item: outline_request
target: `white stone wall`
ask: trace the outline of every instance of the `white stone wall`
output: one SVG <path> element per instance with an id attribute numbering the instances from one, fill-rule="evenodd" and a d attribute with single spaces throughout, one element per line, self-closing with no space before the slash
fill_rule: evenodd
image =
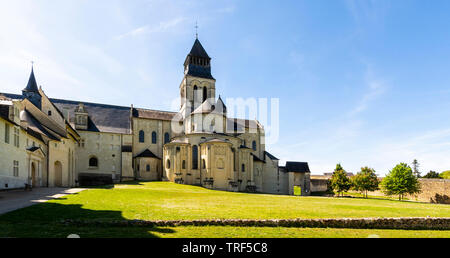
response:
<path id="1" fill-rule="evenodd" d="M 105 174 L 111 175 L 113 179 L 120 179 L 120 177 L 122 166 L 122 134 L 105 133 L 82 131 L 80 133 L 82 143 L 76 147 L 76 160 L 77 174 L 82 173 Z M 92 158 L 97 158 L 98 162 L 98 167 L 89 167 L 89 160 Z M 129 166 L 131 166 L 130 162 Z"/>

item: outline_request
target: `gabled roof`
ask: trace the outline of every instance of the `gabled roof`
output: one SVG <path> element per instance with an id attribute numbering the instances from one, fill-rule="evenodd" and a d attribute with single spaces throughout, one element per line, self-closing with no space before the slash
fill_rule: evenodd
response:
<path id="1" fill-rule="evenodd" d="M 207 53 L 198 39 L 196 39 L 192 48 L 189 54 L 189 55 L 197 57 L 207 58 L 210 59 L 209 55 Z"/>
<path id="2" fill-rule="evenodd" d="M 279 159 L 274 156 L 268 152 L 266 151 L 264 152 L 265 154 L 266 155 L 272 160 L 278 161 Z"/>
<path id="3" fill-rule="evenodd" d="M 35 77 L 33 68 L 32 68 L 28 83 L 25 89 L 23 89 L 23 91 L 28 92 L 38 92 L 38 88 L 37 83 Z"/>
<path id="4" fill-rule="evenodd" d="M 135 157 L 137 158 L 152 158 L 161 159 L 153 153 L 148 149 L 147 149 L 140 154 Z"/>
<path id="5" fill-rule="evenodd" d="M 129 134 L 131 131 L 131 107 L 127 107 L 84 102 L 55 99 L 50 99 L 59 110 L 69 110 L 69 122 L 73 124 L 75 120 L 75 111 L 78 107 L 80 103 L 83 104 L 89 114 L 88 127 L 87 131 L 96 132 L 103 132 L 125 134 Z"/>
<path id="6" fill-rule="evenodd" d="M 261 162 L 266 163 L 266 162 L 255 155 L 253 154 L 251 154 L 253 157 L 254 162 Z"/>
<path id="7" fill-rule="evenodd" d="M 220 96 L 219 99 L 214 103 L 215 102 L 211 99 L 208 99 L 201 105 L 195 110 L 191 113 L 194 114 L 207 114 L 211 113 L 220 114 L 226 114 L 226 107 L 221 98 Z"/>
<path id="8" fill-rule="evenodd" d="M 27 131 L 31 132 L 30 134 L 34 137 L 44 140 L 41 138 L 43 137 L 39 138 L 38 137 L 37 133 L 45 136 L 52 140 L 58 140 L 58 142 L 61 138 L 61 136 L 46 127 L 37 120 L 28 110 L 24 110 L 21 114 L 21 120 L 26 121 L 28 125 Z"/>
<path id="9" fill-rule="evenodd" d="M 287 162 L 286 165 L 286 171 L 289 172 L 295 172 L 306 173 L 310 173 L 310 171 L 309 166 L 307 162 Z"/>
<path id="10" fill-rule="evenodd" d="M 139 118 L 150 119 L 160 120 L 171 121 L 177 114 L 176 112 L 172 112 L 155 110 L 146 109 L 138 108 L 134 108 L 133 111 L 133 117 Z"/>
<path id="11" fill-rule="evenodd" d="M 13 121 L 10 121 L 9 114 L 9 105 L 0 105 L 0 117 L 6 120 L 11 122 Z"/>

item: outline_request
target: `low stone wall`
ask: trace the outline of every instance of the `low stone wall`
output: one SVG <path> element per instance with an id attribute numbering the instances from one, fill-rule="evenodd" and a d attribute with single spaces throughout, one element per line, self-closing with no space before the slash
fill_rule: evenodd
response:
<path id="1" fill-rule="evenodd" d="M 419 181 L 421 185 L 422 192 L 418 194 L 405 196 L 408 200 L 416 201 L 433 203 L 442 204 L 450 204 L 450 179 L 424 179 L 420 178 Z M 369 192 L 369 195 L 374 196 L 386 196 L 382 191 L 376 191 L 374 192 Z M 398 197 L 396 196 L 392 196 L 393 198 Z"/>
<path id="2" fill-rule="evenodd" d="M 167 221 L 154 221 L 132 220 L 109 221 L 93 220 L 65 220 L 61 222 L 66 225 L 85 226 L 113 226 L 122 227 L 131 226 L 166 227 L 189 226 L 228 226 L 251 227 L 284 227 L 307 228 L 343 228 L 366 229 L 404 229 L 427 230 L 450 230 L 450 217 L 448 218 L 353 218 L 331 219 L 291 219 L 269 220 L 240 220 L 236 219 L 210 220 L 189 220 Z"/>
<path id="3" fill-rule="evenodd" d="M 414 200 L 422 201 L 426 202 L 446 204 L 450 204 L 450 180 L 440 179 L 419 179 L 422 189 L 421 193 L 413 196 L 409 196 L 408 198 Z"/>
<path id="4" fill-rule="evenodd" d="M 326 192 L 328 189 L 328 179 L 321 179 L 311 178 L 310 183 L 311 192 L 313 193 L 316 192 Z"/>

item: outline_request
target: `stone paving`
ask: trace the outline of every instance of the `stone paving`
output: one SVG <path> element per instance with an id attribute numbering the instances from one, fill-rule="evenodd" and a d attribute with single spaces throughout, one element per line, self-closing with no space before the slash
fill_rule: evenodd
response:
<path id="1" fill-rule="evenodd" d="M 87 189 L 80 188 L 74 188 L 70 189 L 66 188 L 35 188 L 31 191 L 19 190 L 15 190 L 0 192 L 0 214 L 8 213 L 9 212 L 36 204 L 46 202 L 50 200 L 60 198 L 67 195 L 78 193 Z"/>

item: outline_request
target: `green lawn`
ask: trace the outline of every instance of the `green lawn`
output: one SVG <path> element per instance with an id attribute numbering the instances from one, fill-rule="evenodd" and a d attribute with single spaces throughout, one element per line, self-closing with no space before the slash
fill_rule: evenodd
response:
<path id="1" fill-rule="evenodd" d="M 140 228 L 136 227 L 121 228 L 117 227 L 93 227 L 89 228 L 65 226 L 60 223 L 63 219 L 106 220 L 138 219 L 149 220 L 205 219 L 218 218 L 265 219 L 288 218 L 397 217 L 450 217 L 450 206 L 377 199 L 345 199 L 314 197 L 299 197 L 236 193 L 207 190 L 203 188 L 162 182 L 142 183 L 120 184 L 112 188 L 92 189 L 60 199 L 19 210 L 0 216 L 0 237 L 64 237 L 74 232 L 86 237 L 242 237 L 366 237 L 371 234 L 376 234 L 382 237 L 450 237 L 450 231 L 400 231 L 378 230 L 328 229 L 259 228 L 215 227 Z"/>

